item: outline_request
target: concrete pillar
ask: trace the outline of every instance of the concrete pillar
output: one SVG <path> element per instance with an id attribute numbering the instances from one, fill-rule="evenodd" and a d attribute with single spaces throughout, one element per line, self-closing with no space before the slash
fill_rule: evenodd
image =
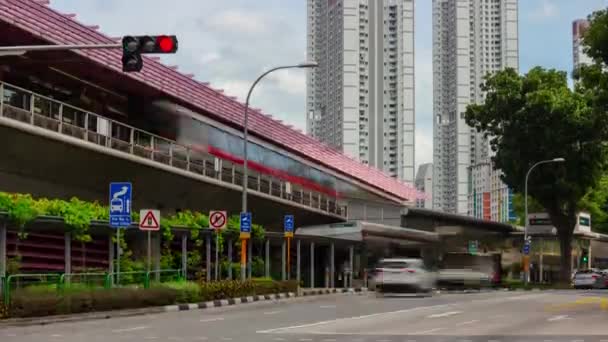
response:
<path id="1" fill-rule="evenodd" d="M 270 241 L 271 240 L 267 239 L 265 241 L 265 277 L 270 277 Z"/>
<path id="2" fill-rule="evenodd" d="M 282 280 L 286 280 L 286 243 L 284 238 L 282 241 L 282 249 L 281 258 L 282 264 L 281 268 Z"/>
<path id="3" fill-rule="evenodd" d="M 206 280 L 207 282 L 211 281 L 211 237 L 210 235 L 206 235 L 206 253 L 205 251 L 206 259 Z"/>
<path id="4" fill-rule="evenodd" d="M 315 243 L 311 241 L 310 248 L 310 288 L 314 288 L 315 286 L 315 282 L 314 278 L 315 274 L 315 259 L 314 255 L 315 249 Z"/>
<path id="5" fill-rule="evenodd" d="M 6 275 L 7 255 L 7 230 L 6 223 L 2 223 L 0 226 L 0 290 L 2 290 L 4 285 L 3 280 Z"/>
<path id="6" fill-rule="evenodd" d="M 252 245 L 253 247 L 254 239 L 252 238 L 250 239 L 249 240 L 247 246 L 248 251 L 247 252 L 247 275 L 250 280 L 252 277 L 252 260 L 253 256 L 252 254 L 253 250 Z"/>
<path id="7" fill-rule="evenodd" d="M 298 239 L 297 242 L 296 252 L 297 256 L 296 275 L 296 278 L 298 282 L 299 283 L 301 279 L 301 274 L 300 270 L 301 264 L 301 240 Z"/>
<path id="8" fill-rule="evenodd" d="M 349 287 L 353 287 L 353 282 L 354 262 L 354 247 L 352 244 L 349 248 L 349 264 L 348 277 L 349 281 L 348 284 Z"/>
<path id="9" fill-rule="evenodd" d="M 335 288 L 335 246 L 334 242 L 331 242 L 330 247 L 330 286 L 331 288 Z"/>
<path id="10" fill-rule="evenodd" d="M 72 255 L 71 250 L 71 234 L 70 232 L 66 232 L 65 234 L 64 232 L 64 273 L 68 274 L 72 274 L 72 270 L 71 265 L 72 265 L 71 258 Z"/>
<path id="11" fill-rule="evenodd" d="M 187 278 L 187 257 L 188 259 L 187 252 L 188 254 L 187 247 L 187 242 L 188 238 L 186 234 L 184 234 L 183 236 L 182 234 L 181 245 L 181 266 L 184 277 L 185 278 Z"/>
<path id="12" fill-rule="evenodd" d="M 229 263 L 228 272 L 228 279 L 232 279 L 232 269 L 233 251 L 233 246 L 232 239 L 228 239 L 228 265 Z"/>

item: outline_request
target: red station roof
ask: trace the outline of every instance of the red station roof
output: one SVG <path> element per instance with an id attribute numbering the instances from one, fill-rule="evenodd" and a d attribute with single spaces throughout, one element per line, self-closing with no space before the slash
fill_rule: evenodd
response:
<path id="1" fill-rule="evenodd" d="M 319 164 L 373 187 L 389 195 L 395 196 L 403 200 L 412 200 L 426 197 L 410 184 L 400 182 L 375 168 L 367 166 L 324 144 L 256 110 L 250 110 L 249 127 L 251 134 L 270 141 Z M 97 31 L 95 27 L 88 27 L 74 20 L 73 16 L 62 14 L 46 6 L 49 1 L 19 0 L 0 0 L 0 20 L 17 27 L 52 44 L 74 44 L 117 43 L 113 39 Z M 244 104 L 213 89 L 207 83 L 199 82 L 184 74 L 151 58 L 145 57 L 144 67 L 141 72 L 126 74 L 131 78 L 155 88 L 169 96 L 179 99 L 241 127 L 243 120 Z M 75 52 L 118 73 L 122 73 L 121 54 L 120 49 L 105 49 L 103 50 L 79 50 Z"/>

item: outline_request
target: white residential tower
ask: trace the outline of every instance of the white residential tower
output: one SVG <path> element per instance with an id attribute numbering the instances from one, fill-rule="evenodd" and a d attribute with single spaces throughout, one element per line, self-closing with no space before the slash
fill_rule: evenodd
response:
<path id="1" fill-rule="evenodd" d="M 465 123 L 464 115 L 468 104 L 483 101 L 484 96 L 479 86 L 486 74 L 508 67 L 518 69 L 518 0 L 433 0 L 433 24 L 434 118 L 433 205 L 434 209 L 452 213 L 468 215 L 469 197 L 473 182 L 471 168 L 478 164 L 489 162 L 490 149 L 486 140 Z"/>
<path id="2" fill-rule="evenodd" d="M 399 179 L 414 182 L 414 130 L 415 126 L 414 105 L 414 0 L 308 0 L 308 59 L 319 63 L 319 67 L 309 71 L 307 82 L 307 132 L 321 141 L 337 148 L 363 163 L 374 166 Z"/>

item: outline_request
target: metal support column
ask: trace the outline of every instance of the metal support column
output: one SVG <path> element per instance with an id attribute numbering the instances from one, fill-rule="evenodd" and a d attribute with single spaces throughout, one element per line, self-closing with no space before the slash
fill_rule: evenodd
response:
<path id="1" fill-rule="evenodd" d="M 330 288 L 335 288 L 335 246 L 334 242 L 331 242 L 330 247 Z"/>
<path id="2" fill-rule="evenodd" d="M 2 223 L 0 226 L 0 290 L 2 290 L 4 285 L 3 280 L 6 275 L 7 269 L 6 271 L 7 261 L 7 230 L 6 223 Z"/>
<path id="3" fill-rule="evenodd" d="M 348 276 L 349 282 L 348 280 L 348 285 L 349 287 L 353 287 L 353 282 L 354 262 L 354 247 L 352 244 L 349 248 L 349 268 L 347 276 Z"/>
<path id="4" fill-rule="evenodd" d="M 281 268 L 282 280 L 286 280 L 286 244 L 284 238 L 282 242 L 281 264 Z"/>
<path id="5" fill-rule="evenodd" d="M 207 282 L 211 281 L 211 235 L 207 235 L 206 238 L 206 254 L 205 252 L 206 258 L 206 280 Z"/>
<path id="6" fill-rule="evenodd" d="M 543 273 L 543 265 L 544 239 L 540 238 L 540 244 L 539 242 L 540 247 L 539 258 L 539 283 L 543 283 L 544 278 Z"/>
<path id="7" fill-rule="evenodd" d="M 65 234 L 64 232 L 64 273 L 69 274 L 73 273 L 72 272 L 71 267 L 72 264 L 71 259 L 72 254 L 71 251 L 71 234 L 70 232 L 66 232 Z M 67 277 L 67 281 L 69 282 L 69 277 Z"/>
<path id="8" fill-rule="evenodd" d="M 265 241 L 265 277 L 270 277 L 270 241 L 271 240 L 267 239 Z"/>
<path id="9" fill-rule="evenodd" d="M 115 245 L 113 241 L 112 240 L 112 235 L 109 235 L 108 238 L 108 273 L 112 274 L 113 272 L 114 274 L 115 250 Z M 111 279 L 113 285 L 114 283 L 114 277 L 112 275 Z"/>
<path id="10" fill-rule="evenodd" d="M 187 241 L 188 237 L 185 233 L 183 236 L 182 234 L 181 245 L 181 266 L 184 279 L 187 279 L 187 262 L 188 258 L 187 253 L 188 253 L 187 248 Z"/>
<path id="11" fill-rule="evenodd" d="M 252 277 L 252 256 L 254 239 L 252 238 L 250 239 L 249 239 L 247 247 L 248 251 L 247 252 L 247 271 L 248 279 L 251 279 Z"/>
<path id="12" fill-rule="evenodd" d="M 160 272 L 158 272 L 161 268 L 161 249 L 162 251 L 161 243 L 162 237 L 161 239 L 161 235 L 159 232 L 155 232 L 152 234 L 154 237 L 155 246 L 154 251 L 154 265 L 155 277 L 155 281 L 159 282 L 160 280 Z"/>
<path id="13" fill-rule="evenodd" d="M 228 271 L 228 279 L 230 279 L 231 280 L 233 275 L 232 272 L 232 268 L 233 252 L 233 248 L 232 239 L 228 239 L 227 244 L 228 242 L 228 266 L 229 264 Z"/>
<path id="14" fill-rule="evenodd" d="M 592 265 L 592 249 L 591 240 L 589 240 L 588 254 L 587 267 L 589 269 L 591 269 Z"/>
<path id="15" fill-rule="evenodd" d="M 310 246 L 310 288 L 314 288 L 315 286 L 315 258 L 314 254 L 315 250 L 315 243 L 311 241 Z"/>
<path id="16" fill-rule="evenodd" d="M 297 243 L 296 251 L 297 257 L 296 274 L 296 278 L 299 285 L 301 278 L 301 269 L 300 271 L 301 265 L 301 240 L 299 239 L 298 238 Z"/>

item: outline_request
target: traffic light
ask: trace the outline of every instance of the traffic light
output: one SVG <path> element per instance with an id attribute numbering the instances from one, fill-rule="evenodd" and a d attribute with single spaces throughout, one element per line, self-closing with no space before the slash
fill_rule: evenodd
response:
<path id="1" fill-rule="evenodd" d="M 581 258 L 581 262 L 583 265 L 587 265 L 589 259 L 588 258 L 588 250 L 586 249 L 582 249 Z"/>
<path id="2" fill-rule="evenodd" d="M 124 72 L 137 72 L 141 70 L 143 66 L 143 60 L 140 54 L 156 54 L 175 53 L 178 48 L 178 41 L 175 35 L 162 35 L 160 36 L 127 36 L 123 37 L 122 42 L 123 51 L 122 62 Z"/>

